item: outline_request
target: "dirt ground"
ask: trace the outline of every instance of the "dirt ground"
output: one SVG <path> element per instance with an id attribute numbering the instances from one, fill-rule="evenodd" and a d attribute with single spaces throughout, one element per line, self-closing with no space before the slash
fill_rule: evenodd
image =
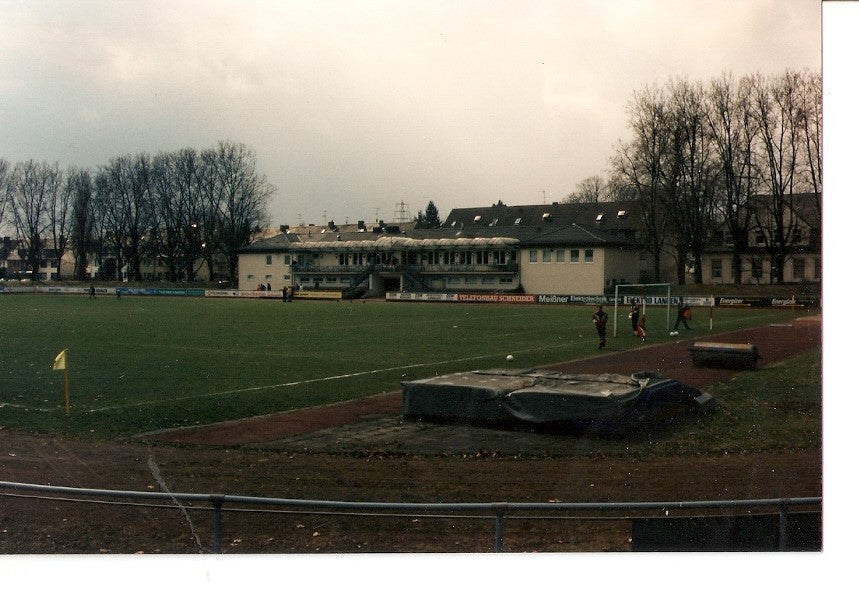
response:
<path id="1" fill-rule="evenodd" d="M 816 496 L 822 495 L 822 451 L 743 452 L 687 457 L 628 457 L 591 455 L 586 438 L 467 426 L 406 422 L 399 416 L 401 396 L 397 392 L 333 405 L 214 425 L 162 432 L 110 443 L 59 438 L 0 429 L 0 480 L 77 487 L 371 502 L 589 502 L 676 501 Z M 6 489 L 0 492 L 0 554 L 80 553 L 207 553 L 212 549 L 212 515 L 208 509 L 109 504 L 94 498 L 41 499 Z M 357 512 L 333 516 L 302 510 L 240 510 L 225 506 L 222 521 L 222 550 L 227 553 L 490 552 L 494 544 L 494 519 L 490 516 L 424 516 L 392 514 L 373 518 Z M 572 519 L 557 513 L 543 518 L 510 515 L 504 522 L 505 551 L 629 551 L 632 525 L 627 517 Z M 586 373 L 654 371 L 696 387 L 710 386 L 731 372 L 693 367 L 688 355 L 689 340 L 680 340 L 624 352 L 608 352 L 586 360 L 548 365 L 545 369 Z M 710 341 L 755 343 L 763 358 L 761 367 L 821 344 L 820 317 L 798 317 L 791 325 L 769 326 L 707 337 Z"/>

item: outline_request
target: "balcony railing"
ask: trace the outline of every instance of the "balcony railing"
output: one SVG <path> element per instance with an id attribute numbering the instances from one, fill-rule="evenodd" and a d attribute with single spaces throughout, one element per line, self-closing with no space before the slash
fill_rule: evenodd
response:
<path id="1" fill-rule="evenodd" d="M 340 274 L 358 274 L 384 272 L 399 273 L 406 271 L 418 275 L 430 273 L 436 274 L 443 273 L 518 273 L 518 267 L 517 263 L 495 264 L 382 264 L 358 265 L 319 265 L 304 263 L 293 263 L 291 270 L 295 273 Z"/>

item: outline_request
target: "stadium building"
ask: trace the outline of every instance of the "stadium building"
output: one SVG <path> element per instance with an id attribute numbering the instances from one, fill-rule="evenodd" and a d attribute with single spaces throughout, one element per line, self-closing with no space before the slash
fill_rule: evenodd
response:
<path id="1" fill-rule="evenodd" d="M 643 216 L 639 202 L 573 203 L 509 206 L 499 202 L 488 207 L 454 208 L 439 229 L 414 229 L 411 224 L 363 224 L 314 226 L 291 230 L 284 226 L 279 234 L 253 242 L 239 254 L 239 290 L 253 290 L 262 287 L 338 291 L 345 297 L 380 296 L 389 291 L 420 292 L 520 292 L 531 294 L 594 295 L 612 291 L 615 284 L 656 282 L 676 279 L 676 260 L 668 247 L 661 257 L 659 276 L 654 275 L 654 263 L 643 242 Z M 792 195 L 784 224 L 790 226 L 782 282 L 820 282 L 820 226 L 818 194 Z M 759 197 L 752 204 L 756 212 L 750 215 L 748 229 L 739 249 L 743 284 L 766 284 L 772 282 L 773 224 L 765 219 L 766 197 Z M 715 225 L 701 263 L 703 283 L 732 283 L 735 248 L 725 225 Z M 693 272 L 690 265 L 685 268 L 690 278 Z"/>
<path id="2" fill-rule="evenodd" d="M 239 290 L 254 290 L 261 284 L 276 289 L 286 286 L 306 290 L 337 290 L 348 296 L 378 296 L 387 291 L 440 292 L 511 292 L 576 294 L 601 294 L 616 283 L 646 280 L 652 273 L 652 262 L 642 250 L 638 225 L 641 216 L 635 203 L 566 204 L 507 206 L 500 203 L 486 208 L 464 208 L 452 210 L 440 228 L 421 230 L 378 224 L 374 226 L 338 226 L 331 222 L 324 229 L 296 231 L 285 229 L 279 234 L 253 243 L 239 255 Z"/>

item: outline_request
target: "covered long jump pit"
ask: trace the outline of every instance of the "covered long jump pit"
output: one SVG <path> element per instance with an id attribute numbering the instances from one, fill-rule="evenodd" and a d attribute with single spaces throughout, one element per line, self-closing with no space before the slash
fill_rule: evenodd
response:
<path id="1" fill-rule="evenodd" d="M 550 431 L 582 431 L 611 432 L 626 431 L 640 423 L 704 410 L 714 403 L 711 395 L 672 379 L 663 378 L 654 373 L 643 371 L 626 376 L 615 374 L 566 374 L 554 371 L 533 369 L 491 369 L 450 374 L 402 383 L 402 414 L 405 419 L 438 422 L 451 421 L 493 426 L 524 426 Z"/>
<path id="2" fill-rule="evenodd" d="M 733 369 L 754 369 L 761 357 L 755 344 L 742 343 L 696 342 L 688 349 L 694 366 Z"/>

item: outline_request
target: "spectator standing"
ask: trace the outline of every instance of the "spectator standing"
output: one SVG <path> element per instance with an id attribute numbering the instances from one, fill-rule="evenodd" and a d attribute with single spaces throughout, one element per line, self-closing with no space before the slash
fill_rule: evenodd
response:
<path id="1" fill-rule="evenodd" d="M 677 317 L 672 331 L 677 331 L 680 324 L 682 323 L 686 330 L 692 330 L 688 324 L 688 321 L 691 320 L 691 309 L 681 297 L 678 307 Z"/>
<path id="2" fill-rule="evenodd" d="M 604 312 L 602 304 L 600 304 L 597 311 L 593 314 L 592 318 L 599 338 L 598 348 L 602 349 L 606 344 L 606 332 L 608 317 L 607 313 Z"/>

